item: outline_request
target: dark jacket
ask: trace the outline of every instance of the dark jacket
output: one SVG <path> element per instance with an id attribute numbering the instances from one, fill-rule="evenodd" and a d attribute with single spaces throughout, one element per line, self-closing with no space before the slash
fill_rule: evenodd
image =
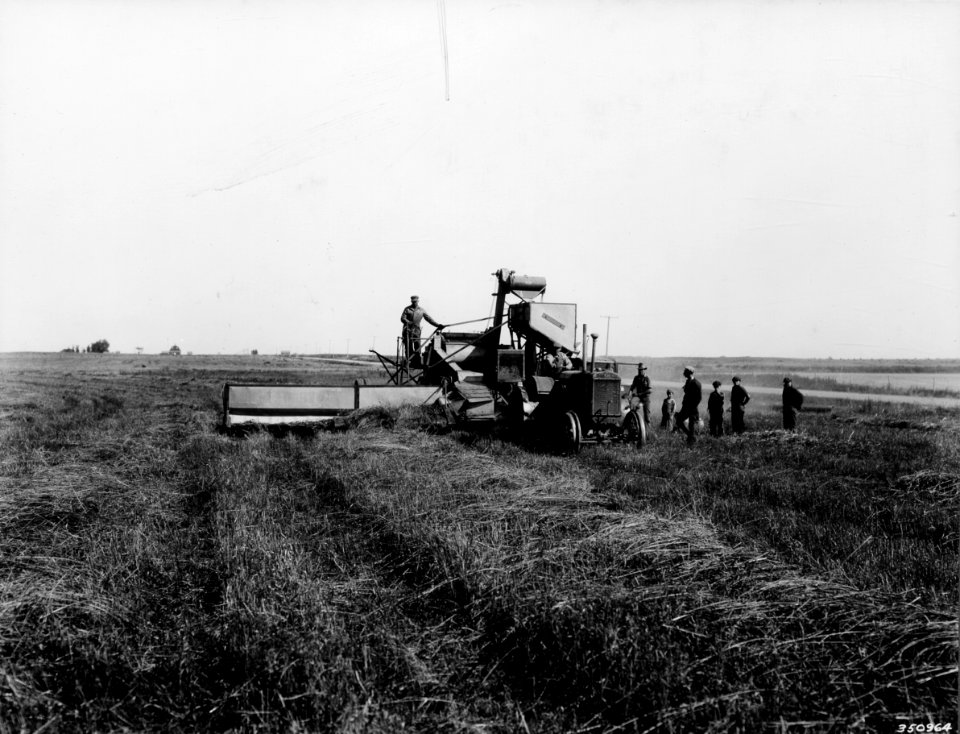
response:
<path id="1" fill-rule="evenodd" d="M 711 392 L 708 398 L 708 411 L 711 416 L 722 415 L 724 408 L 724 394 L 716 390 Z"/>
<path id="2" fill-rule="evenodd" d="M 686 381 L 683 387 L 684 396 L 681 405 L 682 411 L 696 411 L 702 400 L 702 390 L 701 383 L 696 379 L 690 376 Z"/>
<path id="3" fill-rule="evenodd" d="M 731 400 L 731 408 L 734 410 L 742 410 L 745 405 L 749 402 L 750 397 L 746 390 L 739 384 L 736 384 L 732 387 L 730 396 Z"/>
<path id="4" fill-rule="evenodd" d="M 633 379 L 629 392 L 643 399 L 648 399 L 652 391 L 649 377 L 645 374 L 638 374 Z"/>
<path id="5" fill-rule="evenodd" d="M 785 385 L 783 389 L 782 398 L 784 409 L 792 409 L 798 411 L 802 410 L 803 398 L 802 393 L 791 385 Z"/>

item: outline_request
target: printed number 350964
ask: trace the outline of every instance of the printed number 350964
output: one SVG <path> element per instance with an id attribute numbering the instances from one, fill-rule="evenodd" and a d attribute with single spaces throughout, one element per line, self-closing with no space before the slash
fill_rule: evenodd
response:
<path id="1" fill-rule="evenodd" d="M 952 726 L 949 722 L 945 724 L 900 724 L 897 730 L 898 734 L 924 734 L 928 732 L 952 732 Z"/>

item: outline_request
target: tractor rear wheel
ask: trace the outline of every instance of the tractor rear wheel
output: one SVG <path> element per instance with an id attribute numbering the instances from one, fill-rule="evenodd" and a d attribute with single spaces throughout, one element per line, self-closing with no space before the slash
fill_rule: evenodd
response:
<path id="1" fill-rule="evenodd" d="M 582 432 L 579 418 L 575 411 L 568 411 L 563 418 L 563 428 L 562 441 L 563 449 L 574 453 L 579 453 L 582 443 Z"/>
<path id="2" fill-rule="evenodd" d="M 626 440 L 640 447 L 644 446 L 646 442 L 646 434 L 645 423 L 636 410 L 629 411 L 624 419 L 623 428 L 623 433 Z"/>

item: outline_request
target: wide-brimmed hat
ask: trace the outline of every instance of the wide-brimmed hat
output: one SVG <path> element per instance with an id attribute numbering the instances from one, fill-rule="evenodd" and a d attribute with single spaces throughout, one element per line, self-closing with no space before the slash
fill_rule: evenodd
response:
<path id="1" fill-rule="evenodd" d="M 638 370 L 644 370 L 646 369 L 645 365 L 641 362 L 640 361 L 637 365 Z"/>

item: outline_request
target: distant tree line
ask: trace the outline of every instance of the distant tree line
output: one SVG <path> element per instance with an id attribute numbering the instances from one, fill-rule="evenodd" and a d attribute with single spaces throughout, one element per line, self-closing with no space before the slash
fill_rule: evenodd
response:
<path id="1" fill-rule="evenodd" d="M 77 345 L 71 346 L 61 350 L 62 352 L 73 353 L 80 353 L 81 351 L 85 353 L 105 353 L 109 352 L 109 343 L 106 339 L 102 339 L 88 345 L 82 349 Z"/>

